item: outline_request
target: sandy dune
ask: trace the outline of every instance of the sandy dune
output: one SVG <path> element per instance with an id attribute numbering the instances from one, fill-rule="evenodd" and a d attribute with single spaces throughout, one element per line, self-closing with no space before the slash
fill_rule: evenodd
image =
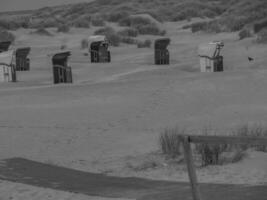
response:
<path id="1" fill-rule="evenodd" d="M 23 30 L 17 32 L 18 37 L 17 46 L 32 46 L 31 72 L 18 72 L 18 83 L 5 83 L 0 85 L 0 159 L 15 157 L 21 157 L 88 171 L 125 175 L 145 176 L 151 178 L 186 180 L 185 170 L 178 171 L 181 175 L 173 176 L 178 170 L 164 172 L 164 169 L 138 173 L 125 171 L 125 162 L 129 156 L 138 158 L 158 150 L 157 140 L 160 131 L 167 127 L 178 126 L 187 128 L 195 132 L 201 130 L 204 126 L 211 125 L 221 134 L 225 134 L 231 127 L 245 123 L 266 122 L 267 112 L 266 95 L 267 77 L 266 62 L 266 46 L 253 43 L 249 40 L 238 41 L 235 34 L 219 34 L 215 35 L 199 34 L 192 34 L 187 31 L 180 30 L 180 24 L 166 23 L 172 42 L 170 47 L 171 55 L 171 66 L 153 66 L 153 49 L 138 49 L 133 46 L 123 46 L 116 48 L 111 48 L 112 54 L 112 64 L 89 64 L 89 57 L 83 56 L 83 51 L 79 49 L 80 40 L 87 37 L 94 30 L 72 30 L 70 34 L 59 34 L 50 38 L 32 35 Z M 265 161 L 260 166 L 252 165 L 256 172 L 245 173 L 249 168 L 238 170 L 242 165 L 248 166 L 256 160 L 248 159 L 242 164 L 215 167 L 211 170 L 207 169 L 200 170 L 200 181 L 259 184 L 267 182 L 267 171 L 266 154 L 257 159 Z M 197 52 L 197 45 L 202 42 L 221 39 L 225 41 L 224 54 L 226 71 L 222 73 L 205 74 L 199 72 Z M 57 51 L 62 43 L 66 43 L 73 55 L 70 61 L 73 72 L 74 84 L 56 86 L 52 84 L 51 64 L 46 54 Z M 1 182 L 1 187 L 7 184 L 7 191 L 20 190 L 20 185 L 16 184 Z M 248 54 L 256 59 L 253 63 L 249 63 L 247 59 Z M 73 196 L 68 199 L 78 199 Z M 50 194 L 49 191 L 42 194 Z M 236 180 L 232 175 L 237 176 Z"/>

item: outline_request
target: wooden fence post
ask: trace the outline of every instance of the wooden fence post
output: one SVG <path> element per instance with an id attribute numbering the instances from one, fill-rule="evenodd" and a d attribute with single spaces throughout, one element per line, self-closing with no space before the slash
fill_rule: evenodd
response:
<path id="1" fill-rule="evenodd" d="M 184 156 L 186 160 L 188 172 L 189 177 L 191 185 L 192 190 L 193 200 L 201 200 L 201 198 L 199 186 L 197 180 L 196 171 L 194 166 L 193 159 L 192 151 L 190 143 L 190 137 L 188 136 L 183 136 L 183 142 L 184 152 Z"/>

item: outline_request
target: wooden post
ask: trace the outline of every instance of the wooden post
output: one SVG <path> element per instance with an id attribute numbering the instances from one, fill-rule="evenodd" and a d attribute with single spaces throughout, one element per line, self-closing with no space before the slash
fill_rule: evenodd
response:
<path id="1" fill-rule="evenodd" d="M 188 172 L 189 177 L 191 185 L 192 190 L 193 200 L 201 200 L 200 190 L 197 181 L 196 171 L 194 166 L 193 159 L 192 151 L 190 143 L 190 137 L 188 136 L 184 136 L 181 138 L 183 138 L 184 156 L 186 160 Z"/>
<path id="2" fill-rule="evenodd" d="M 267 137 L 253 137 L 245 136 L 247 137 L 227 136 L 180 136 L 181 141 L 183 142 L 184 152 L 184 156 L 186 160 L 188 172 L 189 177 L 191 185 L 193 197 L 193 200 L 201 200 L 200 190 L 197 181 L 196 171 L 194 166 L 193 159 L 192 151 L 190 143 L 198 143 L 219 144 L 252 144 L 263 145 L 267 145 Z"/>

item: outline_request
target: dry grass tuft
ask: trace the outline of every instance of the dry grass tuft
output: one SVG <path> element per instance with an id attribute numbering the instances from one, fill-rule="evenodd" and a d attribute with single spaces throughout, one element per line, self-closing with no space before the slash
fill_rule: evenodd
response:
<path id="1" fill-rule="evenodd" d="M 82 39 L 81 42 L 81 49 L 86 49 L 89 47 L 88 44 L 89 46 L 88 41 L 87 39 Z"/>
<path id="2" fill-rule="evenodd" d="M 150 39 L 149 41 L 148 39 L 144 41 L 138 41 L 137 43 L 137 47 L 140 48 L 150 48 L 152 43 Z"/>
<path id="3" fill-rule="evenodd" d="M 232 135 L 239 136 L 248 137 L 246 136 L 259 137 L 267 137 L 267 128 L 260 124 L 255 124 L 250 126 L 247 124 L 238 127 L 232 131 Z M 240 145 L 232 147 L 233 148 L 239 148 L 243 150 L 247 150 L 251 148 L 257 151 L 267 152 L 267 146 L 265 145 L 260 145 L 242 144 L 244 145 Z"/>
<path id="4" fill-rule="evenodd" d="M 181 155 L 182 151 L 182 144 L 180 138 L 180 136 L 185 134 L 187 132 L 183 129 L 176 128 L 172 129 L 168 129 L 166 128 L 161 134 L 159 138 L 159 143 L 162 153 L 173 158 L 174 158 Z"/>
<path id="5" fill-rule="evenodd" d="M 235 163 L 241 161 L 246 155 L 247 150 L 250 149 L 257 151 L 267 152 L 267 145 L 258 145 L 244 144 L 240 145 L 218 144 L 211 144 L 203 143 L 201 144 L 192 145 L 194 149 L 195 156 L 199 157 L 201 161 L 201 166 L 216 165 L 221 165 L 231 163 Z M 168 156 L 172 158 L 177 158 L 178 156 L 182 156 L 182 142 L 180 139 L 180 135 L 190 135 L 190 133 L 184 129 L 183 130 L 176 128 L 172 129 L 166 129 L 160 134 L 159 141 L 160 148 L 163 154 Z M 246 137 L 248 136 L 259 137 L 267 137 L 267 128 L 261 125 L 257 124 L 251 126 L 245 125 L 235 128 L 231 131 L 230 135 Z M 216 131 L 209 129 L 205 128 L 201 131 L 201 135 L 217 135 Z"/>

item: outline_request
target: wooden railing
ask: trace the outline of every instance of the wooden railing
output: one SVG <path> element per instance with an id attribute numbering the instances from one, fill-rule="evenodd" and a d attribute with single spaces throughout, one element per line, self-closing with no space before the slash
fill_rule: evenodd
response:
<path id="1" fill-rule="evenodd" d="M 193 157 L 191 145 L 190 143 L 195 143 L 216 144 L 241 144 L 262 145 L 267 145 L 267 137 L 253 137 L 245 136 L 247 137 L 226 136 L 180 136 L 180 138 L 183 144 L 184 150 L 184 154 L 187 166 L 189 179 L 190 179 L 191 188 L 192 190 L 193 200 L 201 200 L 201 195 L 197 179 L 197 176 L 195 168 L 193 161 Z"/>

